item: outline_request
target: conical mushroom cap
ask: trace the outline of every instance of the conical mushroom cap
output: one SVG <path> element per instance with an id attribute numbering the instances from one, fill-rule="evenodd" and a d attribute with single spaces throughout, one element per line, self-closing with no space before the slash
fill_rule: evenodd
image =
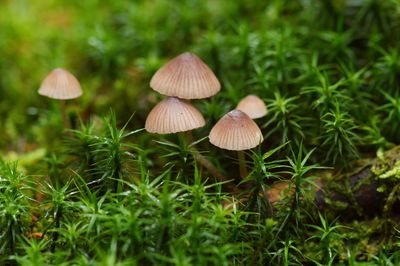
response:
<path id="1" fill-rule="evenodd" d="M 50 98 L 63 100 L 68 99 L 72 99 L 77 98 L 82 95 L 82 90 L 79 82 L 71 73 L 64 69 L 60 68 L 56 68 L 49 74 L 46 77 L 42 82 L 41 86 L 38 92 L 41 95 L 46 96 Z"/>
<path id="2" fill-rule="evenodd" d="M 239 102 L 236 108 L 238 110 L 240 110 L 247 114 L 250 118 L 255 119 L 260 118 L 266 115 L 267 113 L 267 108 L 263 100 L 261 100 L 258 96 L 254 95 L 248 95 Z"/>
<path id="3" fill-rule="evenodd" d="M 255 122 L 246 114 L 239 110 L 233 110 L 228 113 L 221 118 L 214 126 L 211 130 L 209 137 L 210 142 L 214 145 L 223 149 L 232 150 L 245 150 L 253 148 L 259 145 L 263 140 L 262 132 Z"/>
<path id="4" fill-rule="evenodd" d="M 145 128 L 149 133 L 167 134 L 188 131 L 193 129 L 202 127 L 205 125 L 205 121 L 201 113 L 192 105 L 187 101 L 174 97 L 168 97 L 162 101 L 157 104 L 149 113 L 145 123 Z"/>
<path id="5" fill-rule="evenodd" d="M 178 97 L 184 99 L 200 99 L 210 97 L 217 93 L 220 89 L 220 83 L 212 71 L 199 57 L 192 53 L 186 52 L 176 57 L 163 66 L 155 73 L 150 82 L 151 88 L 164 95 Z"/>

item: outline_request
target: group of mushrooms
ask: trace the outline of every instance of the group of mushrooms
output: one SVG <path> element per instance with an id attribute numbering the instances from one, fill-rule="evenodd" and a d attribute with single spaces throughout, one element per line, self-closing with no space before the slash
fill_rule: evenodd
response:
<path id="1" fill-rule="evenodd" d="M 221 86 L 217 78 L 210 68 L 195 54 L 186 52 L 178 56 L 167 63 L 155 73 L 150 82 L 150 87 L 167 97 L 155 106 L 150 112 L 146 120 L 145 128 L 149 133 L 168 134 L 188 131 L 205 126 L 205 121 L 202 115 L 189 101 L 193 99 L 201 99 L 210 97 L 219 92 Z M 267 109 L 265 103 L 258 97 L 254 95 L 249 95 L 241 100 L 235 109 L 224 115 L 212 128 L 209 135 L 209 140 L 211 144 L 223 149 L 238 151 L 240 175 L 244 179 L 247 175 L 247 171 L 243 151 L 257 146 L 264 140 L 260 129 L 252 119 L 260 118 L 267 114 Z M 209 170 L 211 174 L 220 179 L 224 179 L 208 161 L 198 153 L 194 153 L 195 159 Z"/>
<path id="2" fill-rule="evenodd" d="M 220 90 L 221 86 L 218 80 L 210 68 L 195 54 L 186 52 L 178 56 L 167 63 L 155 73 L 150 82 L 150 87 L 156 91 L 168 97 L 156 105 L 150 112 L 146 121 L 145 128 L 149 133 L 167 134 L 188 131 L 205 126 L 205 121 L 202 115 L 188 100 L 201 99 L 210 97 L 216 94 Z M 238 105 L 235 110 L 231 111 L 221 118 L 210 131 L 209 139 L 212 144 L 218 147 L 229 150 L 244 150 L 254 148 L 263 141 L 262 132 L 252 118 L 258 118 L 264 116 L 267 111 L 266 107 L 263 101 L 256 96 L 250 95 L 243 99 Z"/>
<path id="3" fill-rule="evenodd" d="M 189 100 L 208 98 L 219 92 L 221 85 L 214 73 L 199 57 L 192 53 L 186 52 L 168 62 L 155 73 L 150 82 L 151 88 L 167 97 L 156 105 L 149 113 L 145 123 L 145 128 L 149 133 L 168 134 L 188 131 L 205 126 L 205 120 L 200 112 L 191 104 Z M 235 109 L 224 115 L 212 128 L 209 135 L 209 142 L 220 148 L 228 150 L 242 151 L 256 147 L 264 140 L 261 130 L 253 120 L 265 116 L 268 112 L 265 104 L 258 96 L 250 95 L 241 100 Z M 62 100 L 61 111 L 65 117 L 65 111 L 64 100 L 76 98 L 83 94 L 78 80 L 68 71 L 58 67 L 50 73 L 43 81 L 39 90 L 39 94 L 55 99 Z M 241 166 L 241 176 L 245 175 L 243 167 Z M 239 162 L 244 154 L 239 153 Z M 66 119 L 64 116 L 64 124 Z"/>

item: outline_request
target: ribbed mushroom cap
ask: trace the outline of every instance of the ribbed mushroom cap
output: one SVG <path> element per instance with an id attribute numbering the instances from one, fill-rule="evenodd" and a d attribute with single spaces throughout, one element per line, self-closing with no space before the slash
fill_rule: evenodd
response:
<path id="1" fill-rule="evenodd" d="M 43 81 L 38 92 L 41 95 L 46 96 L 50 98 L 63 100 L 68 99 L 72 99 L 77 98 L 82 95 L 82 90 L 79 82 L 71 73 L 64 69 L 60 68 L 56 68 L 49 74 L 46 77 Z"/>
<path id="2" fill-rule="evenodd" d="M 211 130 L 209 137 L 210 142 L 214 145 L 223 149 L 232 150 L 245 150 L 253 148 L 259 145 L 263 140 L 262 132 L 255 122 L 246 114 L 239 110 L 233 110 L 228 113 L 221 118 L 214 126 Z"/>
<path id="3" fill-rule="evenodd" d="M 162 101 L 157 104 L 149 113 L 145 123 L 145 128 L 149 133 L 167 134 L 188 131 L 193 129 L 202 127 L 205 125 L 205 121 L 201 113 L 192 105 L 187 101 L 174 97 L 168 97 Z"/>
<path id="4" fill-rule="evenodd" d="M 267 108 L 263 100 L 258 97 L 259 96 L 253 95 L 248 95 L 239 102 L 236 108 L 238 110 L 240 110 L 247 114 L 250 118 L 255 119 L 260 118 L 266 115 L 267 113 Z"/>
<path id="5" fill-rule="evenodd" d="M 192 53 L 186 52 L 176 57 L 163 66 L 155 73 L 150 82 L 150 87 L 164 95 L 178 97 L 184 99 L 200 99 L 210 97 L 217 93 L 220 89 L 220 83 L 212 71 L 199 57 Z"/>

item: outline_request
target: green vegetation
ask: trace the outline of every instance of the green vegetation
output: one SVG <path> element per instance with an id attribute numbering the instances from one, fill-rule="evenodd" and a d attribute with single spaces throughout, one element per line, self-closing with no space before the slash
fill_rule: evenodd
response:
<path id="1" fill-rule="evenodd" d="M 400 189 L 400 64 L 400 2 L 396 0 L 308 0 L 234 1 L 163 0 L 111 1 L 4 0 L 0 5 L 0 265 L 381 265 L 400 265 L 399 217 Z M 142 130 L 149 110 L 163 97 L 148 86 L 151 76 L 167 61 L 186 50 L 196 53 L 212 68 L 222 85 L 221 91 L 212 98 L 192 101 L 205 117 L 207 126 L 193 131 L 193 144 L 180 134 L 156 135 Z M 246 152 L 245 157 L 249 175 L 244 179 L 239 178 L 237 153 L 212 147 L 207 138 L 212 126 L 247 94 L 256 94 L 268 104 L 267 117 L 256 120 L 266 139 L 259 147 Z M 37 95 L 42 79 L 55 67 L 67 68 L 80 80 L 84 93 L 81 98 L 69 101 L 66 106 L 72 129 L 64 128 L 63 117 L 57 101 Z M 220 181 L 195 161 L 197 154 L 205 155 L 228 180 Z"/>

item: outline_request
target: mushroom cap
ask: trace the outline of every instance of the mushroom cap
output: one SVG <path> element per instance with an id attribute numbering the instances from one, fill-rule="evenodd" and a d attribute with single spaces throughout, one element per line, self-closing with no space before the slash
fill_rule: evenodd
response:
<path id="1" fill-rule="evenodd" d="M 38 92 L 41 95 L 46 96 L 53 99 L 57 99 L 61 100 L 77 98 L 82 95 L 82 90 L 79 81 L 71 73 L 64 69 L 60 68 L 56 68 L 49 74 L 45 78 L 42 82 Z"/>
<path id="2" fill-rule="evenodd" d="M 240 110 L 247 114 L 250 118 L 255 119 L 260 118 L 266 115 L 267 113 L 267 108 L 263 100 L 258 97 L 259 96 L 253 95 L 249 95 L 245 97 L 238 103 L 237 108 L 235 109 Z"/>
<path id="3" fill-rule="evenodd" d="M 147 117 L 145 124 L 145 128 L 149 133 L 167 134 L 188 131 L 193 129 L 202 127 L 205 125 L 205 121 L 201 113 L 191 104 L 187 101 L 174 97 L 168 97 L 157 104 L 150 112 Z"/>
<path id="4" fill-rule="evenodd" d="M 210 68 L 197 56 L 194 53 L 186 52 L 171 60 L 159 69 L 153 76 L 150 82 L 150 87 L 164 95 L 178 97 L 184 99 L 200 99 L 210 97 L 217 93 L 220 89 L 221 86 L 217 78 Z"/>
<path id="5" fill-rule="evenodd" d="M 263 141 L 263 137 L 262 133 L 260 129 L 257 125 L 248 115 L 243 112 L 239 110 L 232 110 L 221 118 L 214 126 L 211 130 L 209 137 L 210 142 L 214 145 L 223 149 L 232 150 L 237 150 L 237 151 L 250 149 L 256 147 Z"/>

